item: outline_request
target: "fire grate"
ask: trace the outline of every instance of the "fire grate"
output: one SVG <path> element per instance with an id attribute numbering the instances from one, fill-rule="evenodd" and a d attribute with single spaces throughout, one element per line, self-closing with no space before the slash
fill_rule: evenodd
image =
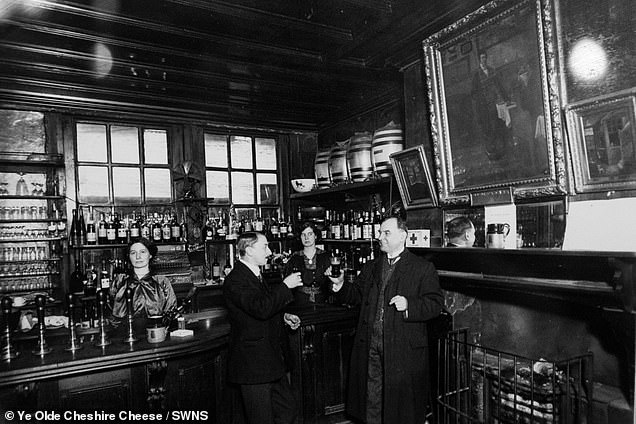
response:
<path id="1" fill-rule="evenodd" d="M 532 359 L 504 352 L 467 342 L 468 330 L 462 329 L 451 332 L 439 342 L 439 355 L 437 403 L 438 423 L 475 423 L 582 424 L 591 423 L 592 375 L 593 362 L 591 353 L 559 361 L 550 361 L 543 359 Z"/>

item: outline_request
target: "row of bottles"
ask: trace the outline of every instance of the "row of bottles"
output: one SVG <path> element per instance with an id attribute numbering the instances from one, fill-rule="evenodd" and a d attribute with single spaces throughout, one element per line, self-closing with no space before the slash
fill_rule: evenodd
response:
<path id="1" fill-rule="evenodd" d="M 254 218 L 244 215 L 239 217 L 232 206 L 226 211 L 222 211 L 214 215 L 208 213 L 202 232 L 202 236 L 206 241 L 215 240 L 229 240 L 236 239 L 241 233 L 254 231 L 260 232 L 266 235 L 269 240 L 276 240 L 287 239 L 295 237 L 292 220 L 279 219 L 274 215 L 263 218 L 260 215 Z"/>
<path id="2" fill-rule="evenodd" d="M 374 211 L 368 211 L 364 212 L 351 210 L 343 212 L 328 210 L 325 213 L 325 222 L 321 232 L 322 239 L 347 240 L 371 240 L 379 238 L 381 220 L 384 213 L 384 207 L 381 212 L 377 207 Z"/>
<path id="3" fill-rule="evenodd" d="M 86 221 L 81 205 L 78 211 L 74 208 L 69 236 L 70 243 L 75 246 L 90 245 L 126 244 L 136 237 L 144 237 L 156 243 L 180 243 L 185 241 L 187 234 L 184 218 L 178 221 L 176 213 L 156 213 L 144 215 L 133 213 L 126 215 L 116 212 L 113 207 L 109 213 L 100 212 L 98 221 L 91 206 Z"/>
<path id="4" fill-rule="evenodd" d="M 55 285 L 48 276 L 37 276 L 35 277 L 31 277 L 27 279 L 23 277 L 19 277 L 0 280 L 0 293 L 30 292 L 37 290 L 46 290 L 54 288 Z"/>
<path id="5" fill-rule="evenodd" d="M 101 266 L 97 267 L 94 263 L 89 263 L 83 268 L 80 261 L 75 261 L 75 268 L 70 277 L 69 287 L 71 293 L 83 293 L 84 296 L 94 296 L 98 290 L 109 290 L 112 282 L 115 275 L 127 272 L 126 266 L 126 261 L 122 259 L 116 259 L 108 260 L 104 258 L 101 261 Z"/>

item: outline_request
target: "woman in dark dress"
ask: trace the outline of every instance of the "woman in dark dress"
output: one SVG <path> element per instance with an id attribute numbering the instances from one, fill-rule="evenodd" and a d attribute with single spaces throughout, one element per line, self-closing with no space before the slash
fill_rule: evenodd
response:
<path id="1" fill-rule="evenodd" d="M 177 304 L 176 296 L 170 283 L 158 280 L 151 271 L 150 266 L 151 260 L 157 255 L 157 248 L 150 240 L 140 237 L 131 241 L 128 248 L 128 257 L 132 267 L 130 273 L 115 276 L 110 292 L 112 307 L 112 319 L 114 326 L 124 320 L 128 312 L 126 302 L 125 291 L 127 287 L 133 288 L 133 318 L 144 318 L 163 315 L 167 312 L 176 308 Z"/>
<path id="2" fill-rule="evenodd" d="M 301 272 L 303 286 L 294 290 L 295 305 L 304 305 L 314 303 L 323 303 L 326 301 L 328 292 L 328 279 L 324 275 L 325 271 L 330 265 L 330 259 L 329 254 L 316 247 L 316 242 L 319 233 L 311 221 L 303 224 L 300 233 L 300 238 L 303 249 L 293 253 L 285 267 L 285 275 L 289 275 L 293 272 Z"/>

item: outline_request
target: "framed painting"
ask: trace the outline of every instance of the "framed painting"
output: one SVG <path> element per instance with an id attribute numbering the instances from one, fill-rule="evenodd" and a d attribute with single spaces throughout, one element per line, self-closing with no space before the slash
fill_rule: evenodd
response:
<path id="1" fill-rule="evenodd" d="M 614 190 L 636 189 L 636 89 L 632 88 L 621 92 L 572 104 L 567 108 L 570 148 L 572 159 L 575 188 L 577 192 L 604 192 Z"/>
<path id="2" fill-rule="evenodd" d="M 555 57 L 557 49 L 553 26 L 554 10 L 553 0 L 494 0 L 423 41 L 437 182 L 441 204 L 469 203 L 471 193 L 511 187 L 515 198 L 532 198 L 566 193 L 566 178 L 561 127 L 559 91 Z"/>
<path id="3" fill-rule="evenodd" d="M 420 145 L 415 147 L 396 152 L 390 155 L 390 159 L 397 182 L 400 193 L 405 209 L 429 207 L 436 207 L 438 203 L 437 197 L 432 178 L 431 172 L 427 163 L 423 146 Z"/>

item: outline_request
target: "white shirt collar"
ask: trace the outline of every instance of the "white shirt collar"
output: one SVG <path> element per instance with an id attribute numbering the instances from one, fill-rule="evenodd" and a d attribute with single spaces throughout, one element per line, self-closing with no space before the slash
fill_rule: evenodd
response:
<path id="1" fill-rule="evenodd" d="M 242 263 L 246 265 L 254 274 L 257 277 L 259 277 L 261 273 L 260 270 L 259 266 L 249 263 L 242 259 L 239 259 Z"/>
<path id="2" fill-rule="evenodd" d="M 387 254 L 387 258 L 390 259 L 391 259 L 395 258 L 399 256 L 404 252 L 405 248 L 403 247 L 400 251 L 395 253 L 392 255 Z"/>

